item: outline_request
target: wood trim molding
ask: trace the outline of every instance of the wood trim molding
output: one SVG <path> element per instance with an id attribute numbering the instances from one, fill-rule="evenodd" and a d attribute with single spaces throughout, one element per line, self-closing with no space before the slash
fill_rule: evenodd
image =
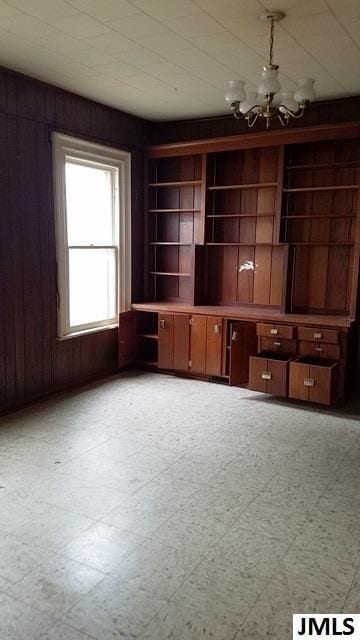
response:
<path id="1" fill-rule="evenodd" d="M 358 137 L 360 136 L 360 122 L 350 123 L 331 125 L 323 125 L 294 129 L 285 129 L 267 132 L 266 131 L 229 136 L 200 140 L 194 140 L 186 142 L 163 144 L 151 146 L 147 147 L 148 156 L 151 158 L 169 157 L 179 155 L 189 155 L 243 149 L 256 148 L 266 146 L 276 146 L 286 144 L 298 144 L 316 141 L 325 139 L 330 140 Z"/>

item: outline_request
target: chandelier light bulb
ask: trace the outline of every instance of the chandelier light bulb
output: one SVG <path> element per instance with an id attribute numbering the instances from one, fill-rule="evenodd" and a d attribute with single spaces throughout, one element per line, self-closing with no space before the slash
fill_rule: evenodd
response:
<path id="1" fill-rule="evenodd" d="M 297 80 L 298 86 L 294 94 L 294 97 L 297 102 L 300 103 L 307 101 L 312 102 L 315 98 L 315 92 L 313 87 L 315 80 L 311 78 L 302 78 Z"/>
<path id="2" fill-rule="evenodd" d="M 244 89 L 244 81 L 238 80 L 228 80 L 228 90 L 225 96 L 225 99 L 228 104 L 231 104 L 235 102 L 240 102 L 245 99 L 246 95 Z"/>
<path id="3" fill-rule="evenodd" d="M 289 92 L 282 92 L 280 97 L 279 104 L 279 111 L 282 113 L 286 113 L 288 109 L 289 110 L 295 113 L 297 112 L 299 108 L 299 104 L 298 103 L 294 98 L 293 93 Z"/>
<path id="4" fill-rule="evenodd" d="M 259 103 L 257 99 L 257 95 L 255 91 L 250 91 L 252 92 L 248 92 L 246 99 L 241 102 L 240 105 L 240 113 L 245 114 L 249 111 L 256 108 L 256 107 Z"/>
<path id="5" fill-rule="evenodd" d="M 278 69 L 273 69 L 265 67 L 264 68 L 261 75 L 261 80 L 258 86 L 258 94 L 263 96 L 267 94 L 276 94 L 281 88 L 278 78 Z"/>

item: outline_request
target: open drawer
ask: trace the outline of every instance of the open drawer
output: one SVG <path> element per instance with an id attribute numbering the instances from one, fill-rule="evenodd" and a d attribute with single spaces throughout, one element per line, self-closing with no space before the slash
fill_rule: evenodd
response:
<path id="1" fill-rule="evenodd" d="M 338 362 L 321 358 L 311 357 L 302 357 L 290 363 L 289 388 L 289 397 L 326 405 L 333 405 L 337 398 L 338 380 Z"/>
<path id="2" fill-rule="evenodd" d="M 249 357 L 249 383 L 248 388 L 254 390 L 279 396 L 287 397 L 289 364 L 293 358 L 291 355 L 282 353 L 274 353 L 270 351 L 261 351 L 258 355 Z"/>

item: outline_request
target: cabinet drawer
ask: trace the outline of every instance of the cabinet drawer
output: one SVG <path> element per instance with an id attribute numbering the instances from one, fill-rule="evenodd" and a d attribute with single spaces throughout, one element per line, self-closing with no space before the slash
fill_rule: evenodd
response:
<path id="1" fill-rule="evenodd" d="M 257 336 L 267 337 L 287 339 L 292 340 L 295 336 L 295 327 L 287 325 L 281 325 L 266 323 L 257 323 Z"/>
<path id="2" fill-rule="evenodd" d="M 296 340 L 280 339 L 282 338 L 274 337 L 259 337 L 259 351 L 270 351 L 278 353 L 296 354 L 296 349 L 297 345 Z"/>
<path id="3" fill-rule="evenodd" d="M 331 344 L 320 342 L 313 342 L 299 341 L 299 347 L 298 351 L 300 356 L 311 356 L 323 358 L 333 359 L 337 360 L 340 359 L 340 346 L 335 344 Z"/>
<path id="4" fill-rule="evenodd" d="M 319 341 L 332 344 L 339 344 L 339 330 L 317 328 L 299 327 L 298 330 L 298 336 L 299 340 L 306 341 L 314 342 Z"/>
<path id="5" fill-rule="evenodd" d="M 276 354 L 264 351 L 255 356 L 251 356 L 249 360 L 249 381 L 248 388 L 254 390 L 279 396 L 286 397 L 288 388 L 288 376 L 289 364 L 292 358 L 287 354 Z"/>
<path id="6" fill-rule="evenodd" d="M 326 405 L 331 405 L 337 400 L 338 380 L 338 363 L 333 360 L 322 360 L 318 358 L 310 357 L 304 357 L 290 363 L 289 386 L 289 397 Z"/>

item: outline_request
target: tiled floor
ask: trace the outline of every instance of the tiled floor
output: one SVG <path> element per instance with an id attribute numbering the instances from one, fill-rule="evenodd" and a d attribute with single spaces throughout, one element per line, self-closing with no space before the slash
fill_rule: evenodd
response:
<path id="1" fill-rule="evenodd" d="M 345 412 L 334 414 L 279 402 L 248 390 L 134 371 L 70 395 L 64 395 L 0 420 L 0 640 L 131 640 L 200 640 L 290 639 L 292 612 L 360 612 L 360 420 L 355 404 Z"/>

